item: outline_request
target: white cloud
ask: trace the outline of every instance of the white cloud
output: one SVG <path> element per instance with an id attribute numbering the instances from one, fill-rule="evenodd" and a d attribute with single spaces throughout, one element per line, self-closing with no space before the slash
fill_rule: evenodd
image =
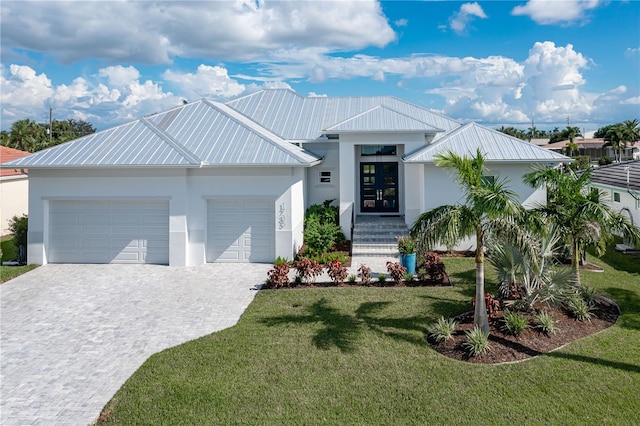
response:
<path id="1" fill-rule="evenodd" d="M 404 19 L 399 19 L 393 22 L 396 27 L 406 27 L 408 24 L 408 20 L 403 18 Z"/>
<path id="2" fill-rule="evenodd" d="M 516 6 L 512 11 L 512 15 L 519 16 L 528 16 L 537 23 L 545 25 L 554 24 L 565 24 L 587 20 L 587 12 L 598 7 L 604 0 L 530 0 L 523 6 Z"/>
<path id="3" fill-rule="evenodd" d="M 22 2 L 5 2 L 2 6 L 2 50 L 23 49 L 44 52 L 64 63 L 96 58 L 111 62 L 132 62 L 152 64 L 170 63 L 174 57 L 223 58 L 227 60 L 253 60 L 268 59 L 281 50 L 295 50 L 318 49 L 324 52 L 351 50 L 370 46 L 383 47 L 397 38 L 383 13 L 380 4 L 373 0 L 344 1 L 339 3 L 320 1 L 270 1 L 239 0 L 206 2 L 74 2 L 72 6 L 66 2 L 30 2 L 27 13 Z"/>
<path id="4" fill-rule="evenodd" d="M 209 66 L 202 64 L 198 66 L 196 73 L 180 73 L 168 70 L 163 74 L 163 78 L 180 88 L 180 93 L 184 96 L 191 100 L 203 98 L 227 98 L 239 95 L 244 92 L 245 86 L 230 78 L 226 69 L 220 66 Z"/>
<path id="5" fill-rule="evenodd" d="M 462 34 L 466 33 L 468 25 L 476 18 L 486 19 L 487 16 L 481 6 L 476 2 L 472 3 L 465 3 L 461 5 L 459 10 L 451 16 L 449 23 L 452 30 L 458 34 Z"/>

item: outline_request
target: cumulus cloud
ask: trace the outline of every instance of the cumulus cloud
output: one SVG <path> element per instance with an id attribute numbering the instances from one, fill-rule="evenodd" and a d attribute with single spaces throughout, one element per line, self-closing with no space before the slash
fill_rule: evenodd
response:
<path id="1" fill-rule="evenodd" d="M 472 3 L 465 3 L 461 5 L 459 10 L 451 16 L 449 23 L 452 30 L 458 34 L 465 34 L 470 23 L 476 18 L 486 19 L 487 16 L 481 6 L 476 2 Z"/>
<path id="2" fill-rule="evenodd" d="M 370 46 L 382 47 L 397 38 L 383 13 L 380 4 L 373 0 L 342 1 L 337 8 L 333 2 L 264 1 L 240 0 L 234 2 L 226 1 L 204 2 L 41 2 L 29 3 L 29 13 L 24 13 L 25 7 L 22 2 L 5 2 L 2 6 L 2 39 L 3 63 L 14 48 L 45 52 L 63 63 L 70 63 L 89 58 L 97 58 L 107 62 L 134 62 L 152 64 L 170 63 L 174 57 L 223 58 L 230 60 L 257 60 L 270 58 L 279 50 L 319 49 L 325 52 L 359 49 Z"/>
<path id="3" fill-rule="evenodd" d="M 245 86 L 230 78 L 226 69 L 220 66 L 209 66 L 200 64 L 195 73 L 181 73 L 168 70 L 163 74 L 164 79 L 181 88 L 181 94 L 189 99 L 210 98 L 216 99 L 237 96 L 245 91 Z"/>
<path id="4" fill-rule="evenodd" d="M 516 6 L 512 11 L 512 15 L 519 16 L 528 16 L 537 23 L 542 25 L 559 24 L 567 24 L 586 20 L 588 11 L 593 10 L 603 3 L 603 0 L 529 0 L 524 6 Z"/>

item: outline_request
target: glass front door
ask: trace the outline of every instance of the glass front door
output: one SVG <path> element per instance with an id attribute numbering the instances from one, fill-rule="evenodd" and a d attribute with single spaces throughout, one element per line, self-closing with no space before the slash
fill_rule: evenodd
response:
<path id="1" fill-rule="evenodd" d="M 360 163 L 360 186 L 361 190 L 360 203 L 361 212 L 365 213 L 369 212 L 382 213 L 388 212 L 393 213 L 399 212 L 398 201 L 398 163 Z"/>

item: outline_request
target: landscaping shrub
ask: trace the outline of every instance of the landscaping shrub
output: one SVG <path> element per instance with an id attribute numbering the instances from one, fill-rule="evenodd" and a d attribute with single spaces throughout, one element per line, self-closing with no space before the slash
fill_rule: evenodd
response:
<path id="1" fill-rule="evenodd" d="M 535 328 L 539 329 L 541 331 L 546 334 L 555 334 L 558 329 L 555 319 L 549 314 L 545 311 L 541 311 L 535 316 L 536 324 Z"/>
<path id="2" fill-rule="evenodd" d="M 490 350 L 490 346 L 488 338 L 488 335 L 484 334 L 479 326 L 475 325 L 473 329 L 465 332 L 466 336 L 466 341 L 461 344 L 466 349 L 468 353 L 471 357 L 483 355 Z"/>
<path id="3" fill-rule="evenodd" d="M 336 242 L 344 240 L 344 236 L 339 225 L 339 220 L 338 216 L 339 212 L 338 207 L 330 204 L 335 200 L 327 200 L 321 205 L 316 204 L 309 207 L 305 213 L 304 228 L 304 241 L 309 254 L 323 254 L 332 250 Z"/>
<path id="4" fill-rule="evenodd" d="M 603 156 L 598 159 L 598 165 L 603 166 L 603 165 L 607 165 L 612 163 L 612 159 L 607 156 Z"/>
<path id="5" fill-rule="evenodd" d="M 347 268 L 343 266 L 339 260 L 334 260 L 327 263 L 325 267 L 329 276 L 335 284 L 340 285 L 344 284 L 345 279 L 347 278 L 348 274 Z"/>
<path id="6" fill-rule="evenodd" d="M 365 264 L 361 264 L 359 268 L 358 269 L 358 276 L 360 277 L 362 285 L 367 285 L 371 284 L 371 269 L 367 266 Z"/>
<path id="7" fill-rule="evenodd" d="M 281 288 L 290 286 L 290 281 L 288 275 L 290 268 L 289 263 L 282 263 L 274 266 L 274 268 L 268 271 L 268 279 L 265 283 L 266 288 Z"/>
<path id="8" fill-rule="evenodd" d="M 27 243 L 28 221 L 28 217 L 25 215 L 20 216 L 22 217 L 14 216 L 9 220 L 8 229 L 13 235 L 13 241 L 17 251 L 18 255 L 18 260 L 20 264 L 25 264 L 27 260 L 26 257 Z"/>
<path id="9" fill-rule="evenodd" d="M 577 295 L 568 298 L 565 303 L 565 307 L 577 320 L 582 321 L 586 320 L 590 321 L 592 316 L 592 307 L 587 304 L 583 298 L 579 295 Z"/>
<path id="10" fill-rule="evenodd" d="M 386 275 L 383 273 L 379 273 L 377 277 L 378 283 L 380 284 L 384 284 L 386 281 Z"/>
<path id="11" fill-rule="evenodd" d="M 306 258 L 302 258 L 294 263 L 294 267 L 297 272 L 296 278 L 299 277 L 301 281 L 307 284 L 311 283 L 314 279 L 316 277 L 322 273 L 322 265 L 317 260 L 313 260 Z"/>
<path id="12" fill-rule="evenodd" d="M 503 320 L 504 322 L 503 327 L 506 332 L 511 334 L 517 336 L 527 329 L 529 326 L 527 318 L 522 315 L 518 313 L 512 312 L 509 310 L 504 310 L 504 316 Z"/>
<path id="13" fill-rule="evenodd" d="M 388 261 L 386 264 L 387 270 L 393 282 L 397 285 L 401 283 L 404 277 L 407 272 L 407 268 L 401 265 L 400 263 Z"/>
<path id="14" fill-rule="evenodd" d="M 443 315 L 436 322 L 428 327 L 427 330 L 428 333 L 431 338 L 438 343 L 444 342 L 452 337 L 458 325 L 458 322 L 451 318 L 446 319 Z"/>
<path id="15" fill-rule="evenodd" d="M 440 257 L 436 252 L 432 252 L 425 253 L 420 266 L 418 269 L 419 279 L 427 281 L 440 282 L 444 280 L 445 272 L 445 266 Z"/>

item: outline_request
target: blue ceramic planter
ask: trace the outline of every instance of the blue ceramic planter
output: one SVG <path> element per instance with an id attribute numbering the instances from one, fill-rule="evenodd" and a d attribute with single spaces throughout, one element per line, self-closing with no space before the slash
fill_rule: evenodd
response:
<path id="1" fill-rule="evenodd" d="M 414 253 L 412 254 L 400 255 L 400 261 L 401 265 L 407 268 L 407 274 L 411 274 L 415 275 L 416 261 L 416 254 Z"/>

